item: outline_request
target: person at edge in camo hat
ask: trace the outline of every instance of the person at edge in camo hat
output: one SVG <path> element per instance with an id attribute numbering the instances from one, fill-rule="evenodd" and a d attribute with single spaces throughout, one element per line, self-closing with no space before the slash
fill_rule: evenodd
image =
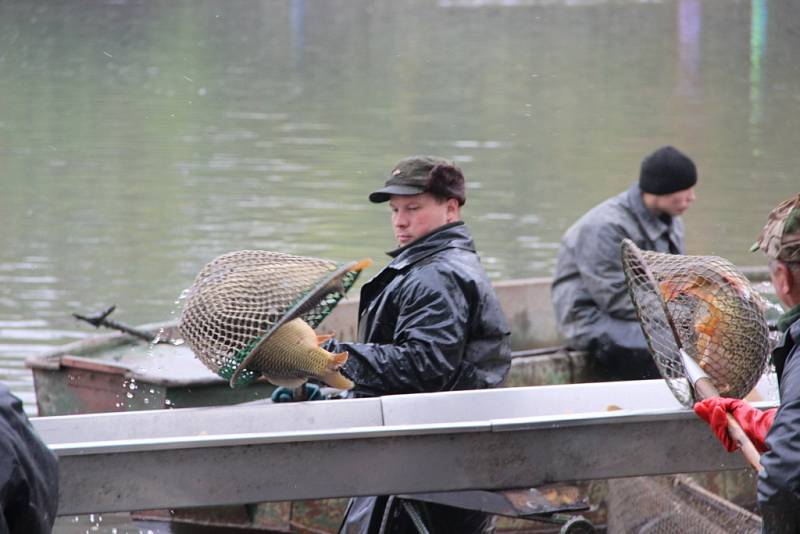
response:
<path id="1" fill-rule="evenodd" d="M 778 299 L 789 309 L 778 319 L 777 328 L 783 333 L 780 343 L 772 350 L 771 357 L 779 382 L 780 406 L 762 411 L 739 399 L 715 397 L 696 403 L 693 410 L 710 425 L 715 434 L 730 453 L 739 447 L 728 434 L 726 413 L 732 413 L 755 446 L 762 453 L 761 460 L 762 469 L 759 474 L 757 484 L 759 508 L 763 517 L 763 533 L 800 533 L 800 193 L 778 205 L 769 215 L 766 225 L 751 250 L 762 250 L 767 255 L 772 284 Z"/>

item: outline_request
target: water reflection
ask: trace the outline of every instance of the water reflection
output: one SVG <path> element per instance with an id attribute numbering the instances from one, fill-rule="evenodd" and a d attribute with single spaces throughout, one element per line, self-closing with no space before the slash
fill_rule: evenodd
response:
<path id="1" fill-rule="evenodd" d="M 589 207 L 620 191 L 636 178 L 641 157 L 660 144 L 676 144 L 696 159 L 701 175 L 696 206 L 687 214 L 689 252 L 724 256 L 741 265 L 762 261 L 746 252 L 771 206 L 797 189 L 794 134 L 800 125 L 800 68 L 794 58 L 800 36 L 791 26 L 799 8 L 788 0 L 766 2 L 732 3 L 723 0 L 607 1 L 416 0 L 400 3 L 365 0 L 186 0 L 92 4 L 77 12 L 70 3 L 12 0 L 0 5 L 1 131 L 0 215 L 0 356 L 5 366 L 0 377 L 31 399 L 30 379 L 21 362 L 24 357 L 96 332 L 72 320 L 71 312 L 91 313 L 115 303 L 119 320 L 133 324 L 169 319 L 175 300 L 203 264 L 221 253 L 244 248 L 264 248 L 341 260 L 365 257 L 378 259 L 374 272 L 388 260 L 380 252 L 393 247 L 386 208 L 367 204 L 365 196 L 400 157 L 425 151 L 453 158 L 464 167 L 469 189 L 465 215 L 490 275 L 494 280 L 550 275 L 561 233 Z"/>
<path id="2" fill-rule="evenodd" d="M 678 55 L 679 67 L 678 86 L 677 90 L 679 94 L 694 95 L 697 87 L 700 62 L 700 39 L 702 35 L 702 5 L 700 0 L 680 0 L 678 4 L 678 19 L 679 51 Z"/>
<path id="3" fill-rule="evenodd" d="M 767 33 L 767 23 L 768 13 L 766 0 L 752 0 L 751 4 L 750 67 L 750 119 L 751 131 L 756 132 L 762 120 L 761 100 L 762 70 L 762 63 L 766 47 Z"/>

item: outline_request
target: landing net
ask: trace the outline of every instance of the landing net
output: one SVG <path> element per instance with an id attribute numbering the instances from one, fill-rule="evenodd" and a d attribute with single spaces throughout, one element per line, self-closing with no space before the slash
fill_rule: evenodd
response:
<path id="1" fill-rule="evenodd" d="M 330 313 L 356 280 L 360 271 L 369 261 L 340 264 L 327 260 L 259 250 L 243 250 L 222 255 L 208 263 L 197 276 L 186 297 L 179 323 L 181 334 L 194 353 L 209 369 L 230 382 L 231 387 L 246 385 L 258 378 L 257 373 L 247 368 L 248 358 L 258 344 L 264 341 L 278 328 L 298 316 L 314 328 Z"/>
<path id="2" fill-rule="evenodd" d="M 764 370 L 770 347 L 769 334 L 764 312 L 765 302 L 733 264 L 721 257 L 676 255 L 640 250 L 630 239 L 622 243 L 622 260 L 628 288 L 644 333 L 658 369 L 679 402 L 689 407 L 696 401 L 678 351 L 681 346 L 699 365 L 722 396 L 741 398 L 752 390 Z"/>

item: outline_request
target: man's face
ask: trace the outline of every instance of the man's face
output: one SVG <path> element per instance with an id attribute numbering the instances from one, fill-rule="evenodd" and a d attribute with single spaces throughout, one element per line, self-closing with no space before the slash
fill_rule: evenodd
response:
<path id="1" fill-rule="evenodd" d="M 667 214 L 671 216 L 679 216 L 685 212 L 695 199 L 694 187 L 690 188 L 665 195 L 659 195 L 655 197 L 655 208 L 659 211 Z"/>
<path id="2" fill-rule="evenodd" d="M 440 201 L 429 193 L 422 193 L 417 195 L 410 196 L 392 195 L 389 201 L 391 212 L 391 219 L 394 236 L 400 246 L 404 246 L 443 225 L 458 220 L 458 203 L 456 199 L 449 199 L 445 201 Z"/>

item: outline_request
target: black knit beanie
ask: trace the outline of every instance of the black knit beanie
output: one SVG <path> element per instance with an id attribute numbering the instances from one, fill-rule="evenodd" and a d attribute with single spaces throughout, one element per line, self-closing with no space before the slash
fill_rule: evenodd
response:
<path id="1" fill-rule="evenodd" d="M 665 146 L 650 154 L 642 161 L 639 182 L 640 187 L 643 192 L 659 195 L 664 195 L 687 189 L 695 185 L 697 181 L 697 174 L 695 166 L 690 158 L 672 146 Z"/>

